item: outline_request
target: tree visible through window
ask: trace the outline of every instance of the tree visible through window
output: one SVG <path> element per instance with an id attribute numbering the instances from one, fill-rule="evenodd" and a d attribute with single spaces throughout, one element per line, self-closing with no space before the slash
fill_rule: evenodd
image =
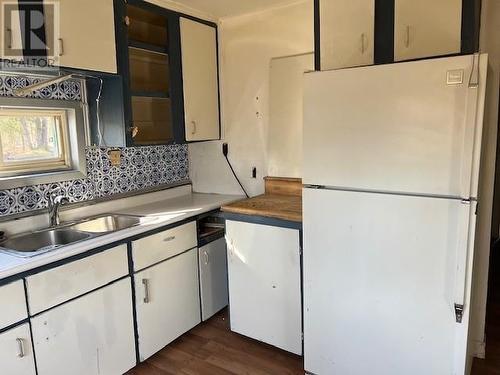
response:
<path id="1" fill-rule="evenodd" d="M 0 174 L 11 174 L 28 173 L 34 171 L 62 169 L 69 167 L 67 157 L 67 150 L 66 119 L 64 111 L 26 110 L 2 110 L 0 112 Z"/>

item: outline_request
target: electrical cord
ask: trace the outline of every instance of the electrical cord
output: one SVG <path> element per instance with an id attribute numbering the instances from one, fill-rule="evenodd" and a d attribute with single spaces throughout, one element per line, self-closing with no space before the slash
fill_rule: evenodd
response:
<path id="1" fill-rule="evenodd" d="M 228 145 L 229 144 L 225 143 L 223 145 L 223 154 L 228 164 L 233 175 L 240 186 L 246 197 L 249 198 L 249 194 L 246 191 L 238 177 L 232 166 L 230 161 L 228 157 Z"/>

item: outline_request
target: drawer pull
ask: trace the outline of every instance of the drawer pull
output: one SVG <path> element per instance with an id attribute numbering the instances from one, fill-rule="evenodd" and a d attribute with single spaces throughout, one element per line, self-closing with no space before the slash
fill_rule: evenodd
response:
<path id="1" fill-rule="evenodd" d="M 365 33 L 362 33 L 361 36 L 361 53 L 364 54 L 366 50 L 365 45 Z"/>
<path id="2" fill-rule="evenodd" d="M 168 236 L 170 237 L 166 237 L 163 241 L 165 242 L 169 242 L 175 239 L 177 237 L 173 236 Z"/>
<path id="3" fill-rule="evenodd" d="M 146 304 L 150 303 L 150 295 L 149 284 L 149 280 L 147 279 L 142 279 L 142 283 L 144 286 L 144 295 L 143 302 Z"/>
<path id="4" fill-rule="evenodd" d="M 208 265 L 209 263 L 209 255 L 207 251 L 204 251 L 205 263 L 205 265 Z"/>
<path id="5" fill-rule="evenodd" d="M 59 43 L 59 54 L 57 55 L 62 56 L 64 55 L 64 43 L 62 38 L 60 38 L 58 39 Z"/>
<path id="6" fill-rule="evenodd" d="M 13 45 L 13 42 L 12 29 L 8 28 L 6 30 L 8 37 L 8 43 L 7 47 L 8 49 L 12 49 Z"/>
<path id="7" fill-rule="evenodd" d="M 25 357 L 25 353 L 24 342 L 22 338 L 17 338 L 16 340 L 18 347 L 18 354 L 17 354 L 19 358 L 21 358 Z"/>
<path id="8" fill-rule="evenodd" d="M 405 47 L 408 48 L 410 47 L 410 27 L 408 24 L 406 27 L 405 43 Z"/>

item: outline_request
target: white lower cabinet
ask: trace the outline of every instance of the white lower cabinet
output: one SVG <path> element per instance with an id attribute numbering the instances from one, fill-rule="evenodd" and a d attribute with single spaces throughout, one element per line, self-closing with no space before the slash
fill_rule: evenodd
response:
<path id="1" fill-rule="evenodd" d="M 86 375 L 99 374 L 114 375 L 122 374 L 136 365 L 131 286 L 131 278 L 127 278 L 64 304 L 30 319 L 32 323 L 34 345 L 37 362 L 38 375 Z"/>
<path id="2" fill-rule="evenodd" d="M 300 263 L 300 239 L 298 230 L 243 222 L 226 220 L 226 234 L 228 258 L 229 297 L 231 330 L 244 335 L 296 354 L 302 354 L 301 274 Z"/>
<path id="3" fill-rule="evenodd" d="M 200 285 L 201 307 L 203 321 L 207 320 L 220 310 L 228 305 L 227 265 L 226 244 L 223 237 L 204 246 L 199 249 Z"/>
<path id="4" fill-rule="evenodd" d="M 7 375 L 35 375 L 35 366 L 29 325 L 27 323 L 0 334 L 0 373 Z"/>
<path id="5" fill-rule="evenodd" d="M 135 274 L 136 305 L 140 360 L 146 359 L 201 322 L 199 290 L 197 249 L 195 248 Z"/>

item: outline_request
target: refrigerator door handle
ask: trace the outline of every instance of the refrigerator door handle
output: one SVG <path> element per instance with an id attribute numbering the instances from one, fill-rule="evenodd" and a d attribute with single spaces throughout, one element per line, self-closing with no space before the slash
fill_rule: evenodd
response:
<path id="1" fill-rule="evenodd" d="M 472 201 L 468 200 L 462 200 L 461 203 L 465 212 L 460 217 L 460 221 L 458 227 L 458 233 L 459 237 L 456 252 L 456 259 L 454 295 L 454 305 L 455 319 L 457 323 L 462 323 L 466 303 L 467 264 L 469 257 L 469 252 L 473 245 L 472 241 L 474 236 L 471 236 L 471 226 L 474 231 L 475 223 L 475 215 L 470 216 Z"/>
<path id="2" fill-rule="evenodd" d="M 456 303 L 455 302 L 454 308 L 455 306 L 455 312 L 456 322 L 461 324 L 463 319 L 464 305 L 460 305 Z"/>

